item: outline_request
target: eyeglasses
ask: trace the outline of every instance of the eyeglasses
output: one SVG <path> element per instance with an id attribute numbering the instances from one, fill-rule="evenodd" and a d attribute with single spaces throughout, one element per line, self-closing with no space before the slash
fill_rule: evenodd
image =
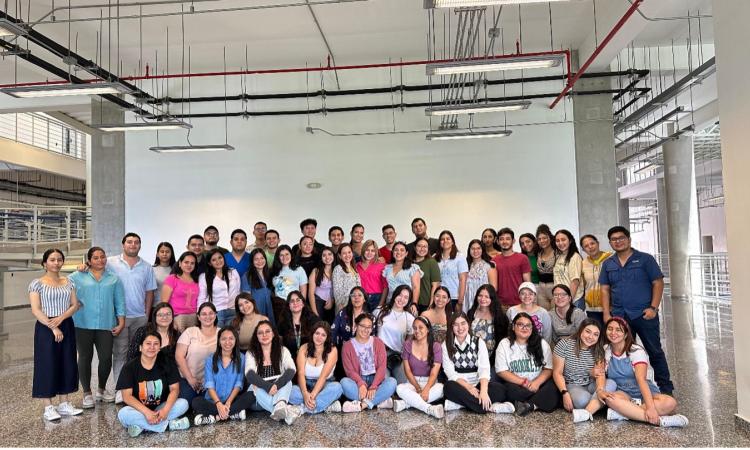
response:
<path id="1" fill-rule="evenodd" d="M 516 323 L 515 326 L 520 329 L 524 329 L 528 330 L 532 328 L 533 324 L 529 323 Z"/>
<path id="2" fill-rule="evenodd" d="M 626 236 L 619 236 L 617 237 L 613 237 L 609 239 L 611 243 L 612 242 L 623 242 L 627 240 L 629 238 Z"/>

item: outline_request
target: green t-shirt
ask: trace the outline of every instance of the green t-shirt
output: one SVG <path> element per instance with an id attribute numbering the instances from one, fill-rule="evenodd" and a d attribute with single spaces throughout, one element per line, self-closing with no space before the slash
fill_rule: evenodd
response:
<path id="1" fill-rule="evenodd" d="M 418 304 L 425 306 L 429 305 L 431 300 L 430 296 L 432 283 L 435 282 L 441 282 L 441 277 L 439 265 L 433 258 L 429 257 L 421 261 L 416 263 L 423 272 L 423 275 L 420 282 L 420 293 L 418 301 Z"/>
<path id="2" fill-rule="evenodd" d="M 531 255 L 527 255 L 531 268 L 531 272 L 530 274 L 532 283 L 537 284 L 539 283 L 539 275 L 537 263 L 537 255 L 533 254 L 529 254 Z"/>

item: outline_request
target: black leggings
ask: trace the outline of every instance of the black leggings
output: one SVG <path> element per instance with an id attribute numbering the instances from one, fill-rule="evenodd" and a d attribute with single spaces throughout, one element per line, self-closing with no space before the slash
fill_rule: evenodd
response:
<path id="1" fill-rule="evenodd" d="M 545 412 L 552 412 L 560 406 L 561 402 L 561 396 L 551 377 L 541 385 L 537 392 L 532 392 L 523 387 L 513 383 L 502 382 L 506 395 L 507 401 L 523 401 L 531 403 L 538 409 Z"/>
<path id="2" fill-rule="evenodd" d="M 250 390 L 239 394 L 234 400 L 230 406 L 229 413 L 231 415 L 236 414 L 243 410 L 249 410 L 256 400 L 254 394 Z M 192 408 L 195 414 L 210 415 L 218 415 L 218 410 L 216 406 L 212 401 L 206 400 L 204 396 L 197 396 L 192 401 Z"/>
<path id="3" fill-rule="evenodd" d="M 104 390 L 112 367 L 113 344 L 114 340 L 111 330 L 100 330 L 75 328 L 77 349 L 78 353 L 78 367 L 80 382 L 84 392 L 91 392 L 91 368 L 95 346 L 98 358 L 98 388 Z"/>
<path id="4" fill-rule="evenodd" d="M 444 396 L 446 399 L 463 406 L 469 410 L 479 414 L 487 413 L 477 398 L 470 394 L 462 385 L 455 381 L 446 381 L 444 384 Z M 505 388 L 501 383 L 490 381 L 488 384 L 488 395 L 492 403 L 505 401 Z M 479 383 L 475 386 L 479 389 Z"/>

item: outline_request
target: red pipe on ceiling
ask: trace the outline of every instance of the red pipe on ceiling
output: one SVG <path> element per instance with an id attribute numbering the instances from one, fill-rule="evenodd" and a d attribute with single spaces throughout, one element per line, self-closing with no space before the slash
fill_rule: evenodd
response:
<path id="1" fill-rule="evenodd" d="M 183 73 L 172 74 L 119 77 L 123 81 L 131 81 L 161 79 L 224 76 L 231 76 L 255 74 L 270 74 L 329 71 L 367 69 L 424 65 L 434 63 L 444 63 L 471 60 L 495 60 L 525 56 L 565 55 L 566 59 L 568 83 L 570 83 L 571 75 L 570 71 L 571 63 L 570 50 L 559 50 L 542 52 L 491 56 L 482 56 L 459 60 L 454 59 L 432 60 L 402 61 L 398 62 L 340 66 L 288 68 L 278 69 L 267 69 L 219 72 Z M 5 88 L 44 85 L 65 84 L 69 82 L 65 80 L 55 81 L 31 82 L 1 85 L 0 88 Z M 85 83 L 103 82 L 108 80 L 98 79 L 85 79 Z"/>
<path id="2" fill-rule="evenodd" d="M 573 88 L 576 83 L 615 35 L 638 9 L 641 4 L 645 0 L 634 0 L 631 6 L 602 41 L 595 49 L 591 55 L 571 79 L 569 69 L 569 81 L 563 90 L 554 101 L 550 104 L 549 108 L 553 109 L 564 96 Z"/>

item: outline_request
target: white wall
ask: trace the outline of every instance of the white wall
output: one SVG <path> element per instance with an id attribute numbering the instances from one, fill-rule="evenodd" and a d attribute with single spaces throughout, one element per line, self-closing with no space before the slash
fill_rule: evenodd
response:
<path id="1" fill-rule="evenodd" d="M 254 222 L 261 219 L 280 231 L 283 242 L 294 243 L 299 237 L 298 221 L 311 216 L 319 221 L 319 240 L 327 244 L 327 228 L 337 223 L 347 231 L 357 221 L 366 226 L 366 237 L 380 240 L 380 227 L 387 222 L 395 224 L 400 239 L 413 240 L 409 225 L 415 215 L 426 218 L 430 235 L 436 237 L 443 228 L 453 230 L 462 252 L 470 239 L 478 237 L 484 227 L 512 226 L 518 233 L 532 231 L 541 222 L 578 233 L 572 123 L 517 127 L 510 138 L 457 141 L 427 142 L 423 133 L 361 137 L 336 137 L 304 133 L 305 117 L 284 117 L 230 121 L 230 141 L 237 149 L 233 152 L 193 154 L 156 154 L 147 149 L 155 144 L 153 135 L 132 134 L 127 137 L 126 186 L 126 228 L 142 234 L 144 254 L 150 258 L 159 240 L 168 240 L 181 249 L 190 233 L 200 233 L 209 224 L 214 224 L 221 230 L 222 242 L 226 244 L 233 227 L 251 229 Z M 193 134 L 192 142 L 223 142 L 223 120 L 209 119 L 200 122 L 200 134 Z M 376 112 L 330 115 L 323 123 L 327 129 L 353 122 L 370 125 Z M 324 186 L 316 191 L 305 188 L 308 182 L 320 182 Z M 381 121 L 390 121 L 390 114 L 380 114 Z M 423 116 L 422 110 L 407 113 Z"/>
<path id="2" fill-rule="evenodd" d="M 727 251 L 726 229 L 726 221 L 724 207 L 719 207 L 703 208 L 699 210 L 701 236 L 713 236 L 713 252 L 718 253 Z"/>

